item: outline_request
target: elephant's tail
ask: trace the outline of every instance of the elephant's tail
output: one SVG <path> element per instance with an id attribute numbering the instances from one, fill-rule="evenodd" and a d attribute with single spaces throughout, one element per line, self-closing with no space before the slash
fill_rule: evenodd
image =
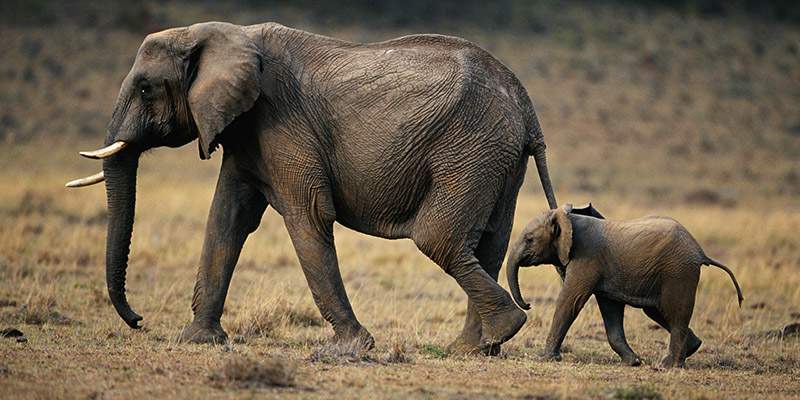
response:
<path id="1" fill-rule="evenodd" d="M 535 156 L 538 151 L 543 151 L 546 146 L 542 129 L 532 104 L 528 104 L 529 107 L 525 122 L 528 135 L 528 139 L 526 143 L 526 153 L 531 156 Z"/>
<path id="2" fill-rule="evenodd" d="M 744 298 L 738 282 L 733 273 L 730 269 L 721 263 L 705 255 L 705 259 L 702 264 L 708 265 L 712 265 L 724 270 L 730 277 L 737 291 L 738 298 L 738 302 L 740 307 Z"/>
<path id="3" fill-rule="evenodd" d="M 531 108 L 528 124 L 528 128 L 530 136 L 526 145 L 526 150 L 527 154 L 533 156 L 534 158 L 538 173 L 548 204 L 551 209 L 555 209 L 558 207 L 550 177 L 546 157 L 546 147 L 542 131 L 537 117 Z"/>

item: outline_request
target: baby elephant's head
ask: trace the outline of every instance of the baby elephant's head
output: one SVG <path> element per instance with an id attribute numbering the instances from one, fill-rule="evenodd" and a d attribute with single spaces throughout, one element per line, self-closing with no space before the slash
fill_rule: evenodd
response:
<path id="1" fill-rule="evenodd" d="M 507 268 L 507 276 L 512 295 L 519 306 L 525 309 L 530 309 L 530 305 L 524 301 L 520 292 L 518 278 L 518 271 L 520 267 L 533 265 L 550 264 L 560 266 L 566 266 L 569 262 L 570 250 L 572 246 L 572 225 L 567 215 L 568 211 L 566 207 L 544 212 L 529 223 L 512 247 L 509 257 Z"/>

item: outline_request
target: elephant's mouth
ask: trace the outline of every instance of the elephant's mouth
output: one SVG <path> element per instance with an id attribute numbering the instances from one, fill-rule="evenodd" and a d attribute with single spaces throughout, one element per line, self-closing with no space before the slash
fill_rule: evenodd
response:
<path id="1" fill-rule="evenodd" d="M 525 255 L 514 261 L 518 267 L 524 267 L 539 266 L 545 263 L 544 257 L 539 255 Z"/>
<path id="2" fill-rule="evenodd" d="M 536 259 L 524 260 L 520 263 L 519 267 L 530 267 L 532 266 L 537 267 L 542 265 L 546 263 L 541 259 L 537 258 Z"/>

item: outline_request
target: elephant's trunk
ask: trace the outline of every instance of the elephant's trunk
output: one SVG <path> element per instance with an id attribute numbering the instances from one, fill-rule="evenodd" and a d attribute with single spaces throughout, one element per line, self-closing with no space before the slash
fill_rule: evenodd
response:
<path id="1" fill-rule="evenodd" d="M 103 163 L 103 170 L 106 181 L 107 201 L 109 218 L 108 222 L 106 252 L 106 280 L 111 302 L 120 316 L 131 328 L 138 329 L 142 317 L 133 311 L 128 303 L 125 293 L 126 272 L 128 261 L 135 210 L 136 184 L 136 177 L 138 166 L 138 154 L 128 151 L 106 159 Z"/>
<path id="2" fill-rule="evenodd" d="M 522 308 L 526 310 L 530 310 L 531 305 L 524 300 L 520 290 L 518 277 L 518 273 L 520 266 L 520 255 L 519 246 L 515 245 L 510 255 L 506 270 L 508 283 L 512 296 L 516 303 Z"/>
<path id="3" fill-rule="evenodd" d="M 558 207 L 549 174 L 545 151 L 545 147 L 544 144 L 537 146 L 533 153 L 539 177 L 549 205 L 550 209 L 555 209 Z"/>

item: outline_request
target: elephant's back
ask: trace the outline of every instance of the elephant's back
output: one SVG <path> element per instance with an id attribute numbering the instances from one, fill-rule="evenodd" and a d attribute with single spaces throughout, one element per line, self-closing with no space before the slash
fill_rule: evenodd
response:
<path id="1" fill-rule="evenodd" d="M 483 129 L 485 135 L 501 134 L 503 140 L 530 142 L 530 133 L 538 128 L 530 99 L 521 83 L 509 68 L 483 48 L 465 39 L 453 36 L 434 34 L 414 34 L 374 43 L 355 43 L 287 27 L 273 22 L 249 27 L 253 34 L 265 37 L 272 34 L 280 37 L 287 50 L 303 67 L 295 73 L 304 91 L 317 98 L 332 114 L 324 117 L 339 124 L 342 132 L 373 131 L 382 140 L 381 134 L 403 135 L 411 130 L 419 132 L 430 126 L 428 131 L 434 134 L 442 132 L 439 128 L 459 108 L 475 122 L 485 115 L 499 118 L 487 127 L 466 123 L 465 129 Z M 511 132 L 516 136 L 506 137 Z"/>
<path id="2" fill-rule="evenodd" d="M 616 254 L 632 255 L 630 264 L 640 264 L 643 260 L 655 264 L 667 262 L 672 263 L 680 263 L 688 265 L 698 264 L 702 259 L 702 250 L 695 239 L 682 224 L 670 217 L 656 216 L 649 216 L 622 222 L 610 223 L 618 238 L 616 243 L 623 248 L 615 250 Z M 647 267 L 639 265 L 639 268 Z"/>
<path id="3" fill-rule="evenodd" d="M 518 164 L 529 140 L 525 101 L 517 99 L 524 90 L 510 71 L 481 48 L 463 39 L 441 35 L 412 35 L 383 42 L 352 46 L 336 50 L 337 55 L 326 62 L 332 70 L 317 74 L 319 81 L 314 83 L 333 116 L 327 119 L 335 122 L 333 144 L 342 164 L 352 164 L 353 169 L 364 169 L 379 172 L 381 182 L 385 182 L 384 175 L 394 177 L 406 170 L 418 176 L 424 170 L 434 180 L 443 174 L 455 174 L 475 169 L 489 169 L 494 174 L 510 171 L 512 164 Z"/>
<path id="4" fill-rule="evenodd" d="M 406 36 L 386 41 L 365 45 L 386 53 L 402 49 L 419 55 L 413 63 L 422 66 L 428 64 L 430 60 L 440 58 L 445 59 L 454 66 L 458 73 L 453 75 L 458 84 L 458 96 L 450 100 L 460 100 L 458 106 L 468 120 L 475 120 L 486 115 L 495 120 L 481 126 L 471 126 L 467 129 L 482 131 L 487 139 L 504 141 L 513 146 L 520 145 L 527 148 L 536 143 L 545 141 L 531 100 L 526 89 L 510 68 L 488 51 L 474 43 L 460 37 L 434 34 L 419 34 Z"/>

